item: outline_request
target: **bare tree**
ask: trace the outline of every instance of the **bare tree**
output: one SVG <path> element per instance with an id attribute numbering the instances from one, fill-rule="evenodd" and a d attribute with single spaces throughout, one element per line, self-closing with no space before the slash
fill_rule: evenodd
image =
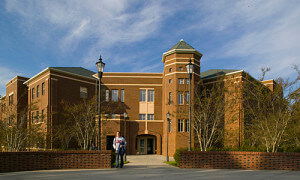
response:
<path id="1" fill-rule="evenodd" d="M 246 77 L 244 85 L 244 100 L 245 114 L 247 121 L 246 129 L 248 136 L 253 145 L 263 145 L 268 152 L 276 152 L 282 143 L 286 131 L 289 126 L 292 119 L 292 107 L 295 103 L 297 98 L 300 98 L 295 95 L 295 87 L 300 79 L 300 74 L 297 67 L 294 67 L 298 73 L 297 77 L 293 82 L 288 79 L 279 78 L 275 81 L 275 85 L 270 89 L 257 81 L 253 81 L 251 77 Z M 267 68 L 268 69 L 262 69 L 262 76 L 261 81 L 264 80 L 264 75 L 271 69 Z"/>

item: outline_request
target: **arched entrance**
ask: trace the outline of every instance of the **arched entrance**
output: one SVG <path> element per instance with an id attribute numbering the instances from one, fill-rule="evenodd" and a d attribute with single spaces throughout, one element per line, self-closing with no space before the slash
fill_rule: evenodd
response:
<path id="1" fill-rule="evenodd" d="M 142 155 L 149 154 L 157 154 L 157 141 L 156 136 L 148 134 L 142 134 L 144 135 L 140 135 L 136 136 L 136 140 L 137 154 L 144 154 Z"/>

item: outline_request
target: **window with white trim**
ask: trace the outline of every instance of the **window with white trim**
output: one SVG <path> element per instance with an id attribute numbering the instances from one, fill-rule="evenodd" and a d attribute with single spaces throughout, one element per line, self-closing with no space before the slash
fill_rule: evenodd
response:
<path id="1" fill-rule="evenodd" d="M 172 92 L 169 92 L 169 101 L 168 99 L 170 105 L 172 102 Z"/>
<path id="2" fill-rule="evenodd" d="M 39 93 L 40 93 L 39 89 L 39 85 L 37 85 L 37 97 L 39 97 Z"/>
<path id="3" fill-rule="evenodd" d="M 186 78 L 185 81 L 186 84 L 189 84 L 189 78 Z"/>
<path id="4" fill-rule="evenodd" d="M 118 100 L 118 90 L 112 90 L 112 101 L 113 101 L 117 102 Z"/>
<path id="5" fill-rule="evenodd" d="M 86 87 L 81 87 L 80 85 L 80 98 L 87 98 L 88 96 L 88 91 Z"/>
<path id="6" fill-rule="evenodd" d="M 186 92 L 185 93 L 185 103 L 188 104 L 189 104 L 189 97 L 190 95 L 188 91 Z"/>
<path id="7" fill-rule="evenodd" d="M 141 91 L 140 89 L 140 102 L 146 102 L 146 90 L 142 89 Z"/>
<path id="8" fill-rule="evenodd" d="M 106 90 L 105 93 L 105 101 L 108 102 L 109 102 L 109 90 Z"/>
<path id="9" fill-rule="evenodd" d="M 36 98 L 35 97 L 35 88 L 32 88 L 32 99 Z"/>
<path id="10" fill-rule="evenodd" d="M 139 120 L 146 120 L 146 114 L 139 114 Z"/>
<path id="11" fill-rule="evenodd" d="M 45 83 L 42 83 L 42 95 L 46 94 L 45 93 Z"/>
<path id="12" fill-rule="evenodd" d="M 182 78 L 178 78 L 178 84 L 184 84 L 184 79 Z"/>
<path id="13" fill-rule="evenodd" d="M 183 105 L 184 101 L 184 97 L 182 92 L 178 92 L 178 103 L 179 105 Z"/>
<path id="14" fill-rule="evenodd" d="M 121 90 L 121 102 L 124 102 L 124 90 Z"/>
<path id="15" fill-rule="evenodd" d="M 182 119 L 178 119 L 178 132 L 183 132 L 184 129 L 183 128 L 184 123 Z"/>
<path id="16" fill-rule="evenodd" d="M 189 120 L 185 120 L 185 132 L 189 132 Z"/>
<path id="17" fill-rule="evenodd" d="M 44 115 L 45 117 L 44 112 L 44 108 L 41 112 L 41 122 L 44 122 L 45 120 Z"/>
<path id="18" fill-rule="evenodd" d="M 148 90 L 148 102 L 154 102 L 154 90 Z"/>
<path id="19" fill-rule="evenodd" d="M 147 116 L 147 120 L 154 120 L 154 114 L 148 114 Z"/>

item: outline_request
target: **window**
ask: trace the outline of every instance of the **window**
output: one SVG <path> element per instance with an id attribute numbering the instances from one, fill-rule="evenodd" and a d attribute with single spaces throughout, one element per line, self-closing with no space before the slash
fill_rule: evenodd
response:
<path id="1" fill-rule="evenodd" d="M 32 88 L 32 99 L 36 98 L 35 97 L 35 88 Z"/>
<path id="2" fill-rule="evenodd" d="M 45 93 L 45 83 L 42 83 L 42 95 L 46 94 Z"/>
<path id="3" fill-rule="evenodd" d="M 9 95 L 9 105 L 12 105 L 13 103 L 13 94 Z"/>
<path id="4" fill-rule="evenodd" d="M 146 90 L 140 90 L 140 102 L 145 102 L 146 100 Z"/>
<path id="5" fill-rule="evenodd" d="M 172 79 L 169 79 L 169 83 L 172 83 Z"/>
<path id="6" fill-rule="evenodd" d="M 37 111 L 36 114 L 36 123 L 39 123 L 39 111 Z"/>
<path id="7" fill-rule="evenodd" d="M 187 77 L 185 80 L 186 85 L 187 84 L 189 84 L 189 79 Z"/>
<path id="8" fill-rule="evenodd" d="M 147 120 L 154 120 L 154 114 L 148 114 L 147 116 Z"/>
<path id="9" fill-rule="evenodd" d="M 117 114 L 112 114 L 112 119 L 116 119 Z"/>
<path id="10" fill-rule="evenodd" d="M 148 90 L 148 102 L 154 102 L 154 90 Z"/>
<path id="11" fill-rule="evenodd" d="M 124 102 L 124 90 L 121 90 L 121 102 Z"/>
<path id="12" fill-rule="evenodd" d="M 185 120 L 185 132 L 189 132 L 189 120 Z"/>
<path id="13" fill-rule="evenodd" d="M 139 114 L 139 120 L 146 120 L 146 115 L 144 114 Z"/>
<path id="14" fill-rule="evenodd" d="M 179 67 L 179 71 L 182 71 L 184 69 L 181 67 Z"/>
<path id="15" fill-rule="evenodd" d="M 88 96 L 88 91 L 86 87 L 80 87 L 80 98 L 87 98 Z"/>
<path id="16" fill-rule="evenodd" d="M 37 97 L 39 97 L 39 85 L 37 85 Z"/>
<path id="17" fill-rule="evenodd" d="M 44 110 L 42 110 L 41 113 L 41 122 L 44 122 L 45 118 L 44 120 Z"/>
<path id="18" fill-rule="evenodd" d="M 179 78 L 178 80 L 178 84 L 184 84 L 184 79 L 183 78 Z"/>
<path id="19" fill-rule="evenodd" d="M 32 124 L 34 124 L 34 111 L 32 114 L 32 118 L 31 116 L 32 120 Z"/>
<path id="20" fill-rule="evenodd" d="M 169 92 L 169 104 L 173 103 L 172 102 L 172 94 L 173 93 Z"/>
<path id="21" fill-rule="evenodd" d="M 185 92 L 185 100 L 186 104 L 189 104 L 189 92 Z"/>
<path id="22" fill-rule="evenodd" d="M 116 101 L 114 102 L 118 101 L 118 90 L 112 90 L 112 101 Z"/>
<path id="23" fill-rule="evenodd" d="M 183 93 L 182 92 L 178 92 L 178 104 L 181 105 L 183 104 L 183 98 L 184 100 L 183 96 Z"/>
<path id="24" fill-rule="evenodd" d="M 179 119 L 178 120 L 178 132 L 183 132 L 183 120 Z"/>
<path id="25" fill-rule="evenodd" d="M 169 72 L 172 72 L 172 68 L 169 68 Z"/>
<path id="26" fill-rule="evenodd" d="M 169 120 L 169 132 L 171 132 L 171 120 Z"/>
<path id="27" fill-rule="evenodd" d="M 105 93 L 105 101 L 108 102 L 109 102 L 109 90 L 106 90 Z"/>

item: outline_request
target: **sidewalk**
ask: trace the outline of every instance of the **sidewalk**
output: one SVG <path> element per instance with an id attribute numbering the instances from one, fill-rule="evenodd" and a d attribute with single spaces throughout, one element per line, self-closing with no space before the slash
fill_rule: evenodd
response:
<path id="1" fill-rule="evenodd" d="M 174 166 L 169 165 L 163 162 L 166 161 L 166 157 L 165 157 L 161 155 L 127 155 L 127 161 L 129 161 L 131 162 L 125 165 L 125 166 L 129 168 L 149 168 L 166 167 L 166 168 L 169 167 L 171 168 L 174 167 Z M 174 161 L 174 159 L 169 157 L 170 161 Z"/>

